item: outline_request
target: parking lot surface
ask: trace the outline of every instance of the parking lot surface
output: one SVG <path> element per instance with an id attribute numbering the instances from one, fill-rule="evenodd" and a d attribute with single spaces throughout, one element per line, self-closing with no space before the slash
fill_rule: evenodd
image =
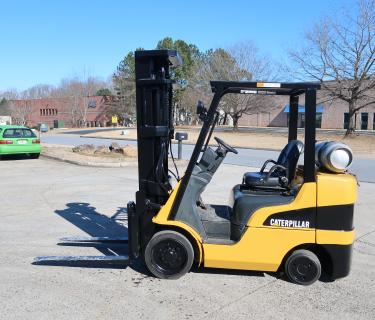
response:
<path id="1" fill-rule="evenodd" d="M 294 285 L 271 274 L 222 270 L 195 269 L 179 280 L 160 280 L 150 276 L 143 266 L 137 263 L 130 266 L 95 266 L 89 265 L 37 266 L 32 264 L 34 257 L 45 255 L 105 255 L 126 253 L 126 247 L 120 245 L 102 246 L 68 246 L 58 245 L 59 237 L 79 235 L 103 236 L 126 235 L 126 215 L 124 210 L 128 201 L 133 199 L 138 184 L 136 167 L 114 168 L 100 168 L 82 167 L 43 159 L 35 160 L 21 159 L 0 162 L 1 174 L 0 215 L 0 319 L 7 319 L 305 319 L 375 319 L 375 184 L 361 183 L 355 214 L 356 236 L 351 274 L 346 278 L 332 282 L 320 282 L 308 287 Z M 225 203 L 234 184 L 239 183 L 246 168 L 242 166 L 222 165 L 204 195 L 206 202 Z"/>

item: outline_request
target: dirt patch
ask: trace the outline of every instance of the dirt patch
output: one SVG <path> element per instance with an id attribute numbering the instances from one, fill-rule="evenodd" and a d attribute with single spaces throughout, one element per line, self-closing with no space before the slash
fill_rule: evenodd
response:
<path id="1" fill-rule="evenodd" d="M 137 147 L 131 145 L 121 146 L 117 143 L 113 142 L 110 146 L 100 145 L 102 146 L 96 146 L 92 144 L 86 144 L 78 145 L 72 148 L 72 152 L 78 154 L 88 156 L 92 156 L 118 158 L 137 158 Z"/>
<path id="2" fill-rule="evenodd" d="M 125 156 L 124 154 L 116 152 L 94 152 L 97 150 L 90 152 L 89 154 L 87 150 L 82 152 L 73 152 L 72 146 L 68 146 L 48 144 L 42 144 L 42 156 L 48 157 L 78 164 L 87 165 L 98 165 L 102 164 L 107 165 L 114 164 L 126 166 L 129 165 L 137 165 L 137 159 L 134 157 Z"/>

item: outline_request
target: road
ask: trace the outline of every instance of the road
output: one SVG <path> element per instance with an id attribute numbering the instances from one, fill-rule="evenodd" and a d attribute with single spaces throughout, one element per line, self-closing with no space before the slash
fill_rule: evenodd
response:
<path id="1" fill-rule="evenodd" d="M 211 269 L 194 269 L 181 279 L 173 281 L 160 280 L 150 276 L 141 263 L 136 263 L 128 267 L 100 266 L 86 265 L 38 266 L 30 264 L 37 255 L 101 255 L 124 254 L 128 248 L 118 245 L 105 246 L 101 245 L 69 246 L 57 245 L 59 237 L 78 235 L 106 236 L 125 235 L 127 231 L 124 209 L 127 201 L 134 199 L 137 183 L 137 171 L 135 167 L 113 168 L 101 168 L 83 167 L 44 159 L 34 160 L 10 160 L 1 162 L 3 187 L 0 196 L 1 207 L 0 258 L 0 319 L 8 319 L 223 319 L 351 319 L 375 319 L 375 217 L 373 213 L 375 204 L 375 185 L 363 183 L 360 188 L 360 195 L 355 214 L 356 237 L 351 274 L 347 277 L 332 283 L 318 282 L 308 288 L 292 284 L 271 274 Z M 243 168 L 238 166 L 222 165 L 204 194 L 204 200 L 208 203 L 226 203 L 232 186 L 241 180 Z"/>
<path id="2" fill-rule="evenodd" d="M 280 152 L 265 150 L 238 148 L 239 153 L 236 155 L 229 153 L 223 163 L 239 165 L 242 166 L 261 167 L 265 160 L 270 159 L 277 159 Z M 96 145 L 109 145 L 112 141 L 120 144 L 121 145 L 131 144 L 135 145 L 137 141 L 108 139 L 88 138 L 81 137 L 76 134 L 50 134 L 42 136 L 42 142 L 49 143 L 67 145 L 75 145 L 88 143 Z M 370 182 L 375 183 L 375 158 L 368 156 L 368 157 L 361 155 L 362 156 L 355 155 L 355 159 L 350 169 L 355 174 L 356 174 L 360 182 Z M 185 159 L 189 159 L 194 147 L 193 145 L 184 144 L 182 156 Z M 173 145 L 173 151 L 175 156 L 177 156 L 177 145 Z"/>

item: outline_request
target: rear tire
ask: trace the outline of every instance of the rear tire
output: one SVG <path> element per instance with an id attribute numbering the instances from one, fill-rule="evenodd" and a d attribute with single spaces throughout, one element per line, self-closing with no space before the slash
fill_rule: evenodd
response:
<path id="1" fill-rule="evenodd" d="M 290 281 L 297 284 L 304 285 L 311 285 L 320 278 L 321 274 L 321 265 L 319 260 L 317 256 L 313 252 L 306 250 L 296 250 L 289 256 L 285 263 L 285 271 Z"/>
<path id="2" fill-rule="evenodd" d="M 155 276 L 162 279 L 178 279 L 187 273 L 191 268 L 194 258 L 194 250 L 192 245 L 188 239 L 183 235 L 177 232 L 169 230 L 166 230 L 155 233 L 149 242 L 146 247 L 144 256 L 146 265 L 149 271 Z"/>
<path id="3" fill-rule="evenodd" d="M 33 159 L 38 159 L 40 155 L 39 153 L 32 153 L 34 154 L 30 154 L 30 158 Z"/>

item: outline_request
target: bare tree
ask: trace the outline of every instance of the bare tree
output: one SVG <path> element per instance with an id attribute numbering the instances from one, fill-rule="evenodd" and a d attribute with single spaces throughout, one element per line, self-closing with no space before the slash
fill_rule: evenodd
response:
<path id="1" fill-rule="evenodd" d="M 106 83 L 96 78 L 91 76 L 87 76 L 86 71 L 81 78 L 77 77 L 65 79 L 62 80 L 58 88 L 56 88 L 52 94 L 55 97 L 62 98 L 66 98 L 66 112 L 70 115 L 71 121 L 72 126 L 87 126 L 87 115 L 89 111 L 89 106 L 90 97 L 94 96 L 99 89 L 108 85 Z"/>
<path id="2" fill-rule="evenodd" d="M 55 89 L 55 87 L 51 85 L 43 84 L 40 84 L 33 86 L 21 92 L 20 95 L 25 99 L 37 99 L 46 98 L 50 97 Z"/>
<path id="3" fill-rule="evenodd" d="M 9 103 L 9 107 L 13 122 L 19 125 L 26 125 L 32 112 L 32 101 L 28 100 L 20 100 L 16 101 L 10 101 Z"/>
<path id="4" fill-rule="evenodd" d="M 209 89 L 209 80 L 251 81 L 264 80 L 274 78 L 275 72 L 272 62 L 266 57 L 261 55 L 255 45 L 249 42 L 247 43 L 239 43 L 226 50 L 222 49 L 208 52 L 201 62 L 197 66 L 192 83 L 194 88 L 199 88 L 206 87 L 206 93 Z M 239 120 L 244 114 L 248 115 L 266 112 L 275 107 L 272 103 L 264 104 L 261 96 L 244 94 L 244 95 L 233 94 L 227 95 L 222 99 L 219 107 L 223 113 L 223 124 L 226 124 L 229 116 L 233 121 L 233 128 L 237 130 Z"/>
<path id="5" fill-rule="evenodd" d="M 7 89 L 9 90 L 0 93 L 0 98 L 5 99 L 9 101 L 10 100 L 14 100 L 19 98 L 20 97 L 20 93 L 14 88 L 10 89 Z"/>
<path id="6" fill-rule="evenodd" d="M 290 57 L 297 67 L 298 75 L 301 78 L 320 81 L 326 98 L 333 100 L 338 99 L 348 104 L 349 112 L 349 124 L 346 135 L 355 130 L 355 114 L 364 107 L 375 104 L 375 0 L 358 0 L 356 10 L 351 9 L 349 13 L 344 13 L 341 19 L 332 18 L 324 18 L 309 32 L 305 36 L 307 44 L 303 49 L 290 51 Z"/>

